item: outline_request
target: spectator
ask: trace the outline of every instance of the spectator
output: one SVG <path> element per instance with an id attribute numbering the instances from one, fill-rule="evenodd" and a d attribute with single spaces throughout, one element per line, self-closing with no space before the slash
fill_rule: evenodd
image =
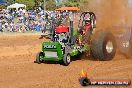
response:
<path id="1" fill-rule="evenodd" d="M 14 32 L 15 31 L 15 27 L 14 22 L 11 22 L 10 25 L 10 32 Z"/>
<path id="2" fill-rule="evenodd" d="M 0 22 L 0 32 L 3 32 L 2 26 L 2 22 Z"/>

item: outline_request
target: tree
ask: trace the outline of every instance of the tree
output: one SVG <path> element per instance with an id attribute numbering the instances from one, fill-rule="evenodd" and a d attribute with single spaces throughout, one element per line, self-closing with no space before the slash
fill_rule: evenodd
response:
<path id="1" fill-rule="evenodd" d="M 81 2 L 81 0 L 66 0 L 64 3 L 65 6 L 75 6 L 79 7 Z"/>
<path id="2" fill-rule="evenodd" d="M 45 0 L 46 1 L 45 5 L 46 3 L 46 9 L 49 10 L 53 10 L 60 7 L 65 6 L 75 6 L 83 8 L 86 7 L 86 6 L 88 2 L 89 1 L 91 0 Z M 44 0 L 6 0 L 9 4 L 17 3 L 21 3 L 26 5 L 27 7 L 27 9 L 34 9 L 34 7 L 38 7 L 36 8 L 41 7 L 43 10 L 44 8 Z"/>
<path id="3" fill-rule="evenodd" d="M 46 9 L 50 10 L 54 10 L 56 7 L 56 3 L 52 0 L 50 2 L 49 0 L 46 4 Z"/>
<path id="4" fill-rule="evenodd" d="M 33 8 L 35 4 L 35 1 L 33 0 L 17 0 L 14 2 L 19 3 L 21 3 L 26 5 L 28 10 L 30 9 L 34 9 Z"/>
<path id="5" fill-rule="evenodd" d="M 45 5 L 47 6 L 45 6 L 47 10 L 53 10 L 57 7 L 56 6 L 55 0 L 45 0 Z M 42 7 L 40 8 L 44 9 L 44 0 L 35 0 L 35 7 Z"/>
<path id="6" fill-rule="evenodd" d="M 13 0 L 5 0 L 10 4 L 12 4 L 16 1 Z"/>

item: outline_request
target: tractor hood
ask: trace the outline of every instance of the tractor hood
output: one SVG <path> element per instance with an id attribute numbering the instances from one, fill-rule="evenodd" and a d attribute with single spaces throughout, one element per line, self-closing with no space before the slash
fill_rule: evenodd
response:
<path id="1" fill-rule="evenodd" d="M 42 44 L 42 48 L 45 50 L 51 49 L 49 50 L 53 49 L 56 49 L 61 48 L 61 44 L 58 42 L 45 42 Z"/>
<path id="2" fill-rule="evenodd" d="M 45 57 L 45 60 L 52 60 L 57 61 L 62 60 L 63 56 L 63 53 L 61 44 L 58 42 L 44 42 L 42 45 L 42 51 L 43 51 L 45 55 L 44 59 Z"/>

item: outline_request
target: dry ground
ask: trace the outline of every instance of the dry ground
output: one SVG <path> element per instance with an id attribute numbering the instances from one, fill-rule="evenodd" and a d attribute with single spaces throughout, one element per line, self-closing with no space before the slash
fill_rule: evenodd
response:
<path id="1" fill-rule="evenodd" d="M 79 83 L 78 79 L 80 76 L 81 70 L 83 69 L 88 72 L 88 76 L 92 78 L 99 79 L 132 79 L 132 59 L 127 59 L 122 55 L 116 55 L 116 57 L 111 61 L 107 61 L 103 62 L 101 61 L 83 60 L 79 60 L 71 62 L 71 64 L 67 67 L 64 66 L 59 64 L 38 64 L 34 63 L 35 57 L 37 52 L 41 50 L 41 43 L 48 40 L 44 39 L 39 39 L 40 35 L 23 35 L 19 34 L 21 35 L 14 35 L 16 36 L 8 35 L 1 35 L 0 38 L 0 88 L 82 88 Z M 132 86 L 126 87 L 99 87 L 95 86 L 97 87 L 87 87 L 90 88 L 132 88 Z"/>

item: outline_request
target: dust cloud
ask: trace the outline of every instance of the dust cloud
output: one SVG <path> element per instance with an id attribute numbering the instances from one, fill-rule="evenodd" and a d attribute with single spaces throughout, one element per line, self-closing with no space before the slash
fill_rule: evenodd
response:
<path id="1" fill-rule="evenodd" d="M 129 1 L 127 0 L 90 0 L 86 2 L 88 3 L 87 6 L 84 7 L 86 8 L 82 7 L 83 10 L 88 11 L 92 11 L 96 13 L 97 19 L 97 27 L 103 29 L 111 28 L 113 26 L 123 26 L 121 25 L 131 26 L 132 24 L 132 3 L 130 3 L 130 0 Z"/>

